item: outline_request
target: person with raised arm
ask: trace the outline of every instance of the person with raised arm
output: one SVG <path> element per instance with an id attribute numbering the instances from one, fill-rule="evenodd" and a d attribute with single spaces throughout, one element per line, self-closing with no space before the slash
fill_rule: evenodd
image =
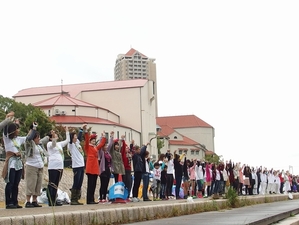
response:
<path id="1" fill-rule="evenodd" d="M 78 201 L 80 199 L 81 195 L 81 188 L 83 183 L 84 175 L 84 169 L 85 165 L 84 158 L 84 151 L 80 143 L 82 139 L 83 127 L 87 124 L 83 124 L 78 133 L 75 131 L 70 132 L 70 141 L 68 144 L 68 152 L 71 157 L 72 161 L 73 179 L 73 184 L 71 190 L 71 200 L 70 204 L 73 205 L 84 205 Z"/>
<path id="2" fill-rule="evenodd" d="M 48 134 L 49 138 L 49 142 L 47 144 L 47 148 L 49 156 L 48 169 L 48 178 L 49 178 L 47 190 L 48 204 L 50 206 L 62 206 L 62 203 L 56 200 L 57 198 L 57 194 L 59 183 L 61 179 L 63 174 L 64 164 L 64 153 L 63 149 L 70 141 L 70 137 L 69 132 L 67 127 L 65 125 L 64 129 L 66 133 L 66 139 L 63 141 L 58 142 L 58 137 L 57 133 L 53 130 Z"/>
<path id="3" fill-rule="evenodd" d="M 89 204 L 95 204 L 99 203 L 94 201 L 94 195 L 97 181 L 99 174 L 100 176 L 100 171 L 98 159 L 98 153 L 105 144 L 106 142 L 105 131 L 101 134 L 101 138 L 99 143 L 97 145 L 96 142 L 97 135 L 95 134 L 90 135 L 88 131 L 87 130 L 87 125 L 84 125 L 83 127 L 85 143 L 84 146 L 85 153 L 87 157 L 86 160 L 86 168 L 85 172 L 87 176 L 87 192 L 86 203 Z"/>
<path id="4" fill-rule="evenodd" d="M 34 132 L 29 132 L 28 136 L 19 136 L 20 129 L 19 126 L 19 121 L 17 120 L 13 123 L 14 116 L 14 112 L 11 112 L 6 115 L 6 119 L 0 123 L 0 129 L 3 129 L 3 139 L 6 153 L 6 157 L 2 173 L 2 176 L 6 183 L 5 192 L 6 209 L 12 209 L 23 208 L 18 203 L 18 197 L 19 185 L 21 178 L 24 179 L 24 167 L 22 159 L 22 153 L 21 146 L 27 141 L 31 141 L 33 138 Z M 32 127 L 35 131 L 36 126 Z"/>

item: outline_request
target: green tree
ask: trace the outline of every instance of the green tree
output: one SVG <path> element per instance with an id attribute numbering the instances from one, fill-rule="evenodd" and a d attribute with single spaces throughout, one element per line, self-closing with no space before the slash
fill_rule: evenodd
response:
<path id="1" fill-rule="evenodd" d="M 19 119 L 21 127 L 20 130 L 20 135 L 22 136 L 27 134 L 29 130 L 31 124 L 35 121 L 38 123 L 38 132 L 39 130 L 41 136 L 43 137 L 44 136 L 55 126 L 55 122 L 51 121 L 47 115 L 38 107 L 35 107 L 31 104 L 27 105 L 23 103 L 17 102 L 13 99 L 5 97 L 4 97 L 0 95 L 0 119 L 1 121 L 5 119 L 7 113 L 11 111 L 15 111 L 15 119 Z"/>
<path id="2" fill-rule="evenodd" d="M 157 144 L 158 154 L 159 156 L 161 154 L 161 150 L 164 146 L 164 139 L 163 138 L 159 138 L 158 136 L 157 140 Z"/>

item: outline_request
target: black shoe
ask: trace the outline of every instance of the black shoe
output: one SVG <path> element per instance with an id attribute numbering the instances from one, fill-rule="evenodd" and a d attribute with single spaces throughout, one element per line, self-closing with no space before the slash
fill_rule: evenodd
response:
<path id="1" fill-rule="evenodd" d="M 97 204 L 99 203 L 92 201 L 94 202 L 87 202 L 87 204 Z"/>
<path id="2" fill-rule="evenodd" d="M 57 202 L 56 201 L 55 206 L 61 206 L 64 205 L 60 202 Z"/>
<path id="3" fill-rule="evenodd" d="M 27 202 L 26 201 L 25 208 L 33 208 L 34 207 L 33 203 Z"/>
<path id="4" fill-rule="evenodd" d="M 6 206 L 6 209 L 17 209 L 17 206 L 12 204 L 10 204 Z"/>
<path id="5" fill-rule="evenodd" d="M 17 204 L 16 207 L 17 208 L 23 208 L 23 207 Z"/>
<path id="6" fill-rule="evenodd" d="M 40 205 L 36 202 L 32 202 L 32 205 L 35 207 L 42 207 L 42 205 Z"/>
<path id="7" fill-rule="evenodd" d="M 144 198 L 146 199 L 143 199 L 143 201 L 152 201 L 152 200 L 148 198 Z"/>

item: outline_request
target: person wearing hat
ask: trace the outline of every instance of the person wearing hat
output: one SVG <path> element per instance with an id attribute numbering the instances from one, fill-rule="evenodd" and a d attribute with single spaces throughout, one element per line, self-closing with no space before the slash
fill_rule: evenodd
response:
<path id="1" fill-rule="evenodd" d="M 3 139 L 6 153 L 6 157 L 2 173 L 2 176 L 6 183 L 5 192 L 6 209 L 12 209 L 23 208 L 18 203 L 18 188 L 21 178 L 24 179 L 24 172 L 22 159 L 21 146 L 27 141 L 32 141 L 34 134 L 34 132 L 29 132 L 29 135 L 20 137 L 18 132 L 20 131 L 19 126 L 18 120 L 13 123 L 14 113 L 15 112 L 11 112 L 6 115 L 6 119 L 0 123 L 0 129 L 3 130 Z M 34 125 L 33 129 L 35 130 L 37 125 Z"/>
<path id="2" fill-rule="evenodd" d="M 86 123 L 83 127 L 85 141 L 84 148 L 86 156 L 87 156 L 86 161 L 86 168 L 85 172 L 87 176 L 87 192 L 86 203 L 89 204 L 96 204 L 98 203 L 94 201 L 94 195 L 98 176 L 100 175 L 100 171 L 98 159 L 98 153 L 105 144 L 106 142 L 105 132 L 103 131 L 100 141 L 96 146 L 96 141 L 97 135 L 95 134 L 90 135 L 88 131 L 87 132 L 87 127 Z"/>

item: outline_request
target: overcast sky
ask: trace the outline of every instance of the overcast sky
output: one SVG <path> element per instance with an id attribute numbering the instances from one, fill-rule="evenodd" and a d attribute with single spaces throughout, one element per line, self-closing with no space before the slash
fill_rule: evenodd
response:
<path id="1" fill-rule="evenodd" d="M 147 56 L 156 59 L 158 86 L 158 116 L 186 115 L 193 114 L 205 121 L 215 128 L 215 151 L 225 159 L 252 165 L 285 170 L 293 165 L 294 173 L 299 174 L 299 153 L 298 149 L 299 113 L 298 101 L 299 91 L 298 85 L 299 57 L 299 1 L 197 1 L 156 1 L 124 0 L 112 1 L 0 1 L 0 71 L 2 83 L 0 93 L 5 97 L 11 97 L 20 90 L 32 87 L 55 85 L 68 84 L 108 81 L 114 80 L 114 66 L 117 55 L 126 53 L 132 47 Z"/>

